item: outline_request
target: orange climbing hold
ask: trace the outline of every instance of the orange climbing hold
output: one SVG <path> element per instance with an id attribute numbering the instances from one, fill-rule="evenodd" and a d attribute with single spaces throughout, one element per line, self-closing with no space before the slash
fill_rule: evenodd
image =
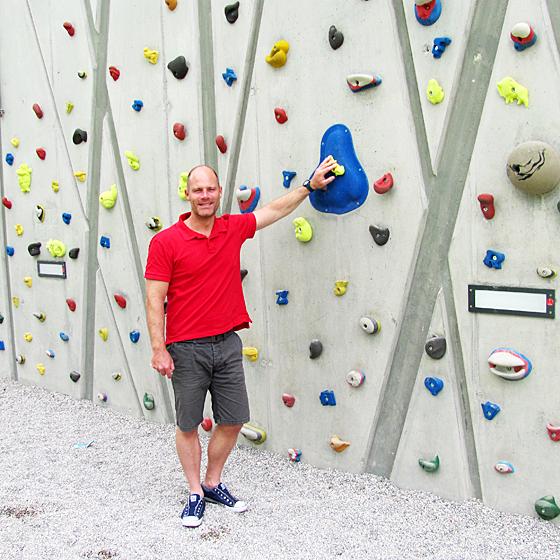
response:
<path id="1" fill-rule="evenodd" d="M 177 0 L 165 0 L 165 2 L 170 11 L 174 11 L 176 9 L 177 5 Z"/>
<path id="2" fill-rule="evenodd" d="M 227 145 L 225 140 L 223 136 L 219 135 L 215 137 L 215 142 L 219 150 L 224 155 L 227 151 Z"/>

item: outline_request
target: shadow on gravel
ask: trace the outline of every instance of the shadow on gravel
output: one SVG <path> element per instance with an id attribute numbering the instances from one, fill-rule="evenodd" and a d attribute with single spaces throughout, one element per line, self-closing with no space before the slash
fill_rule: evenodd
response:
<path id="1" fill-rule="evenodd" d="M 0 506 L 0 516 L 13 517 L 20 519 L 23 518 L 36 516 L 40 512 L 32 507 L 6 506 Z"/>

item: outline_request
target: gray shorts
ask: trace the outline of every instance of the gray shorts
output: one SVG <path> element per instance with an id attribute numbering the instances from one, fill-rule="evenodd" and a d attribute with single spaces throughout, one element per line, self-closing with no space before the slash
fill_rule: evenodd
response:
<path id="1" fill-rule="evenodd" d="M 209 389 L 211 395 L 214 420 L 217 424 L 242 424 L 249 421 L 250 415 L 242 359 L 242 340 L 233 330 L 223 335 L 171 343 L 167 348 L 174 362 L 175 368 L 171 379 L 175 397 L 176 423 L 180 430 L 185 432 L 195 430 L 203 419 L 203 412 L 206 395 Z"/>

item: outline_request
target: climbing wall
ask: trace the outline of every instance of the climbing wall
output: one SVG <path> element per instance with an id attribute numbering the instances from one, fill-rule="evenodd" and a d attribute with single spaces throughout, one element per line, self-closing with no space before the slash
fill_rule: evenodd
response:
<path id="1" fill-rule="evenodd" d="M 329 152 L 345 167 L 325 198 L 315 194 L 286 219 L 257 233 L 242 249 L 243 288 L 253 325 L 241 333 L 252 418 L 238 441 L 322 467 L 381 474 L 403 486 L 427 490 L 451 499 L 479 498 L 496 509 L 536 514 L 551 520 L 559 510 L 550 496 L 560 496 L 555 468 L 560 450 L 560 419 L 554 381 L 558 330 L 555 319 L 520 314 L 482 313 L 469 306 L 469 286 L 501 287 L 515 294 L 546 289 L 547 310 L 555 303 L 557 261 L 553 248 L 559 233 L 555 190 L 560 111 L 554 101 L 560 77 L 559 52 L 553 30 L 560 27 L 560 9 L 548 1 L 497 0 L 490 14 L 479 1 L 363 0 L 308 2 L 137 0 L 134 5 L 106 0 L 6 0 L 1 6 L 11 17 L 0 19 L 1 205 L 0 373 L 152 421 L 174 422 L 172 384 L 151 370 L 143 274 L 150 238 L 189 209 L 183 193 L 187 170 L 203 161 L 216 167 L 223 186 L 222 213 L 242 210 L 243 187 L 252 191 L 258 208 L 298 187 Z M 535 139 L 549 144 L 545 152 L 535 150 L 525 159 L 513 150 Z M 530 193 L 526 185 L 550 183 L 543 194 Z M 507 159 L 518 183 L 516 188 L 506 174 Z M 521 48 L 515 50 L 512 29 Z"/>

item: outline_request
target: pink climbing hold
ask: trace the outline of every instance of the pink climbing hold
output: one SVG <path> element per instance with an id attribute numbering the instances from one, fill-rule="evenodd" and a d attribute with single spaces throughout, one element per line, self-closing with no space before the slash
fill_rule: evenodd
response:
<path id="1" fill-rule="evenodd" d="M 186 137 L 186 131 L 185 126 L 181 123 L 175 123 L 173 126 L 173 132 L 175 137 L 179 140 L 183 141 Z"/>
<path id="2" fill-rule="evenodd" d="M 295 402 L 295 396 L 287 393 L 282 394 L 282 400 L 285 406 L 290 408 L 294 406 Z"/>
<path id="3" fill-rule="evenodd" d="M 215 142 L 219 150 L 224 155 L 227 151 L 227 145 L 225 140 L 223 136 L 219 135 L 215 137 Z"/>
<path id="4" fill-rule="evenodd" d="M 286 112 L 283 108 L 278 108 L 278 107 L 274 109 L 274 112 L 276 120 L 279 124 L 284 124 L 288 119 Z"/>
<path id="5" fill-rule="evenodd" d="M 45 149 L 41 147 L 36 149 L 37 156 L 42 160 L 45 160 L 46 156 L 46 151 Z"/>
<path id="6" fill-rule="evenodd" d="M 492 194 L 486 193 L 481 193 L 477 198 L 480 204 L 480 207 L 484 217 L 488 220 L 492 219 L 494 217 L 495 213 L 494 198 Z"/>
<path id="7" fill-rule="evenodd" d="M 124 309 L 127 305 L 127 301 L 126 301 L 125 297 L 120 294 L 114 294 L 114 298 L 116 302 L 119 306 L 120 307 Z"/>
<path id="8" fill-rule="evenodd" d="M 66 301 L 68 307 L 73 313 L 76 309 L 76 302 L 71 298 L 67 298 Z"/>
<path id="9" fill-rule="evenodd" d="M 12 207 L 12 201 L 10 201 L 6 196 L 2 197 L 2 203 L 7 209 L 11 209 Z"/>
<path id="10" fill-rule="evenodd" d="M 387 173 L 384 175 L 374 183 L 374 191 L 379 194 L 384 194 L 388 192 L 394 185 L 394 181 L 391 173 Z"/>
<path id="11" fill-rule="evenodd" d="M 65 28 L 69 35 L 69 36 L 73 37 L 75 33 L 75 29 L 73 25 L 69 22 L 64 22 L 63 24 L 64 30 Z"/>
<path id="12" fill-rule="evenodd" d="M 37 117 L 37 118 L 42 119 L 44 115 L 42 109 L 39 104 L 35 103 L 32 107 Z"/>
<path id="13" fill-rule="evenodd" d="M 212 430 L 213 424 L 212 419 L 208 417 L 205 417 L 200 424 L 203 429 L 208 432 Z"/>
<path id="14" fill-rule="evenodd" d="M 116 81 L 119 79 L 120 75 L 120 71 L 117 67 L 113 66 L 110 66 L 109 68 L 109 72 L 113 80 Z"/>

